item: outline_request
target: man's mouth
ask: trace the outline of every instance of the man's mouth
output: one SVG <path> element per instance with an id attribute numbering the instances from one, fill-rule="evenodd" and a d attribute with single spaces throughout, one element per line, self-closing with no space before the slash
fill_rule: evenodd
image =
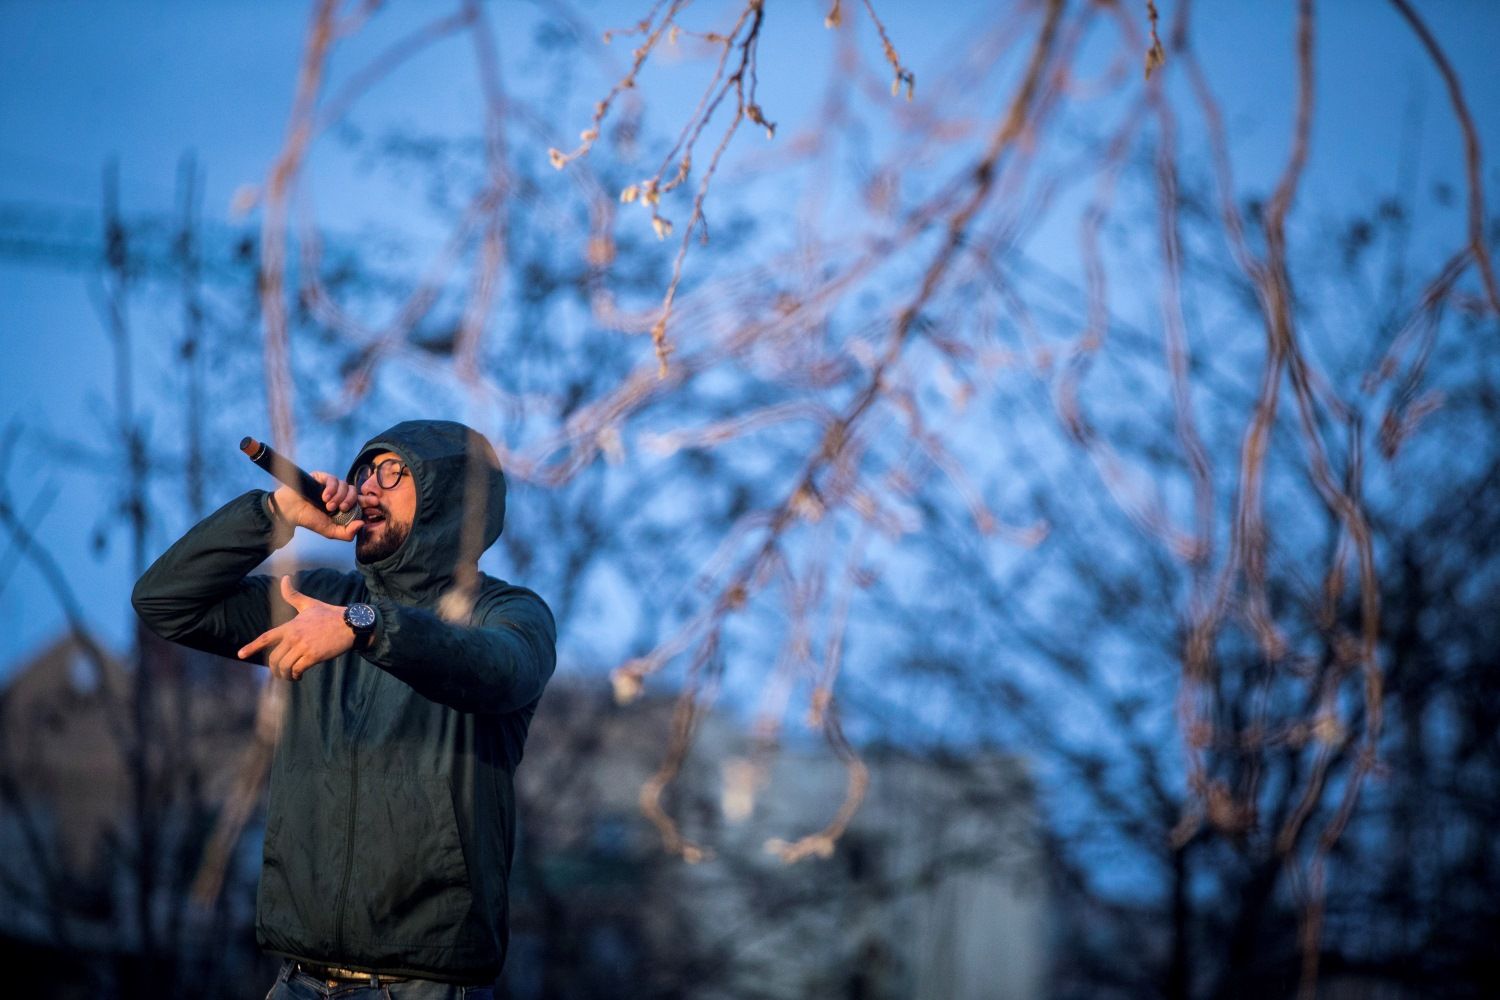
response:
<path id="1" fill-rule="evenodd" d="M 363 512 L 362 518 L 366 527 L 381 523 L 385 521 L 385 515 L 376 509 Z"/>

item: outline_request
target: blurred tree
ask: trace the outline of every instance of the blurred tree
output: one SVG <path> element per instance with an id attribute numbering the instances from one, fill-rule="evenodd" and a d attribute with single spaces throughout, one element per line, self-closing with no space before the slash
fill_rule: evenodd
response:
<path id="1" fill-rule="evenodd" d="M 1280 996 L 1297 991 L 1309 938 L 1318 952 L 1318 982 L 1331 995 L 1419 996 L 1440 982 L 1444 995 L 1481 996 L 1497 971 L 1484 945 L 1496 922 L 1497 856 L 1491 836 L 1497 782 L 1493 687 L 1495 587 L 1496 371 L 1472 342 L 1493 319 L 1473 301 L 1433 323 L 1425 376 L 1441 395 L 1441 417 L 1361 471 L 1382 608 L 1379 649 L 1386 676 L 1378 707 L 1388 721 L 1377 746 L 1378 778 L 1356 802 L 1345 794 L 1363 766 L 1365 711 L 1352 691 L 1326 701 L 1325 690 L 1360 623 L 1361 605 L 1321 570 L 1345 537 L 1296 463 L 1268 460 L 1263 487 L 1283 542 L 1268 549 L 1264 572 L 1268 600 L 1289 652 L 1269 659 L 1245 616 L 1224 632 L 1210 680 L 1214 706 L 1194 744 L 1209 792 L 1196 805 L 1172 733 L 1183 722 L 1179 671 L 1192 624 L 1182 608 L 1192 575 L 1137 523 L 1122 519 L 1086 449 L 1058 463 L 1064 433 L 1045 419 L 1055 399 L 1042 392 L 994 408 L 1007 458 L 988 472 L 1028 482 L 1055 531 L 1034 559 L 999 556 L 966 530 L 963 510 L 936 501 L 924 505 L 931 544 L 917 555 L 917 583 L 885 602 L 915 640 L 897 657 L 894 672 L 846 689 L 846 702 L 862 716 L 890 720 L 905 710 L 935 721 L 908 734 L 941 745 L 981 731 L 1002 734 L 1039 767 L 1059 909 L 1055 988 L 1058 996 Z M 1420 206 L 1396 195 L 1350 218 L 1326 220 L 1329 231 L 1361 234 L 1359 248 L 1343 259 L 1310 260 L 1300 271 L 1308 317 L 1328 317 L 1329 381 L 1351 388 L 1349 423 L 1373 439 L 1388 401 L 1365 392 L 1369 346 L 1340 332 L 1402 329 L 1401 284 L 1371 278 L 1409 268 L 1405 228 Z M 1119 444 L 1119 460 L 1154 468 L 1163 493 L 1186 485 L 1187 471 L 1174 457 L 1168 400 L 1144 394 L 1098 431 Z M 1254 299 L 1213 251 L 1184 255 L 1182 273 L 1202 314 L 1222 316 L 1226 333 Z M 1233 412 L 1251 392 L 1232 368 L 1207 362 L 1194 375 L 1203 413 Z M 1150 365 L 1151 338 L 1124 320 L 1110 320 L 1116 378 L 1131 379 Z M 1189 188 L 1178 194 L 1185 245 L 1212 249 L 1201 199 Z M 1207 453 L 1222 452 L 1233 429 L 1220 423 L 1202 434 Z M 1023 282 L 1066 287 L 1058 276 L 1029 261 Z"/>
<path id="2" fill-rule="evenodd" d="M 14 677 L 0 698 L 0 798 L 6 806 L 4 882 L 23 909 L 4 927 L 8 956 L 21 990 L 44 989 L 52 995 L 141 995 L 190 983 L 214 992 L 259 958 L 243 941 L 244 895 L 250 885 L 243 863 L 233 873 L 236 892 L 199 909 L 190 905 L 188 889 L 223 798 L 224 756 L 240 745 L 252 722 L 257 688 L 247 671 L 163 643 L 137 627 L 124 663 L 106 651 L 79 568 L 62 566 L 36 530 L 68 469 L 82 470 L 97 494 L 109 498 L 92 527 L 96 557 L 125 534 L 130 573 L 144 570 L 155 519 L 152 491 L 172 492 L 201 514 L 204 494 L 202 273 L 197 215 L 197 167 L 188 157 L 179 178 L 180 205 L 169 229 L 158 220 L 130 221 L 121 213 L 114 165 L 105 170 L 103 221 L 92 259 L 86 243 L 51 258 L 90 271 L 97 280 L 95 303 L 113 350 L 114 396 L 96 445 L 82 436 L 61 440 L 16 423 L 7 429 L 0 479 L 0 520 L 11 542 L 7 563 L 29 561 L 65 613 L 68 634 Z M 132 298 L 148 287 L 175 284 L 183 306 L 182 332 L 171 373 L 185 388 L 182 413 L 169 412 L 163 401 L 137 402 L 135 369 L 140 360 Z M 173 461 L 158 463 L 147 431 L 154 416 L 186 429 Z M 21 465 L 47 470 L 39 491 L 24 510 L 12 491 L 11 470 Z M 10 245 L 24 255 L 46 249 L 53 233 L 32 231 Z M 28 927 L 40 932 L 40 939 L 20 944 Z M 250 274 L 241 257 L 240 278 Z"/>

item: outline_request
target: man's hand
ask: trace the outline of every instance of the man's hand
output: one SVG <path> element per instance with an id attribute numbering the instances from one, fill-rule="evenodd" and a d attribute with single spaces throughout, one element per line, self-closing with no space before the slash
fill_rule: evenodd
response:
<path id="1" fill-rule="evenodd" d="M 311 666 L 336 657 L 353 648 L 355 634 L 343 619 L 343 608 L 313 599 L 295 590 L 288 576 L 283 576 L 280 583 L 283 597 L 296 613 L 293 619 L 262 634 L 240 649 L 237 654 L 242 660 L 268 647 L 267 664 L 274 677 L 295 681 Z"/>
<path id="2" fill-rule="evenodd" d="M 363 519 L 355 519 L 343 527 L 334 523 L 330 515 L 337 512 L 349 510 L 359 502 L 356 486 L 341 481 L 328 472 L 314 471 L 309 474 L 323 486 L 322 501 L 326 510 L 322 510 L 302 497 L 300 493 L 288 486 L 279 487 L 272 496 L 272 503 L 282 520 L 290 524 L 307 528 L 329 538 L 342 541 L 352 541 L 363 525 Z"/>

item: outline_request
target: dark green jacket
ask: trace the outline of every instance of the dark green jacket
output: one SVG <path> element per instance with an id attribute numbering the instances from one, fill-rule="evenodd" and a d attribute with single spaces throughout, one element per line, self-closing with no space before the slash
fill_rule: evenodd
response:
<path id="1" fill-rule="evenodd" d="M 532 591 L 481 574 L 468 620 L 450 623 L 437 611 L 467 548 L 469 564 L 500 535 L 504 517 L 505 480 L 487 442 L 458 423 L 405 422 L 370 440 L 350 466 L 387 449 L 399 454 L 413 472 L 419 501 L 411 535 L 395 553 L 354 573 L 320 569 L 299 573 L 293 584 L 306 595 L 337 605 L 368 601 L 381 613 L 377 637 L 370 649 L 315 666 L 289 687 L 289 703 L 272 770 L 257 920 L 258 941 L 272 953 L 320 963 L 463 982 L 493 981 L 501 969 L 507 945 L 507 885 L 514 844 L 514 776 L 532 716 L 555 665 L 555 625 L 548 606 Z M 248 574 L 291 534 L 266 511 L 264 490 L 245 493 L 199 523 L 153 564 L 134 587 L 133 604 L 145 624 L 167 639 L 226 657 L 290 614 L 273 577 Z"/>

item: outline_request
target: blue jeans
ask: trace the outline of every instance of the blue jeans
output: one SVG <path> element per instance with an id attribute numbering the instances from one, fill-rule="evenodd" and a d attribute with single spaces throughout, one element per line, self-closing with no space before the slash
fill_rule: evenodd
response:
<path id="1" fill-rule="evenodd" d="M 463 986 L 424 979 L 412 979 L 376 986 L 365 983 L 346 983 L 330 988 L 326 980 L 317 979 L 295 969 L 295 963 L 286 960 L 265 1000 L 495 1000 L 492 987 Z"/>

